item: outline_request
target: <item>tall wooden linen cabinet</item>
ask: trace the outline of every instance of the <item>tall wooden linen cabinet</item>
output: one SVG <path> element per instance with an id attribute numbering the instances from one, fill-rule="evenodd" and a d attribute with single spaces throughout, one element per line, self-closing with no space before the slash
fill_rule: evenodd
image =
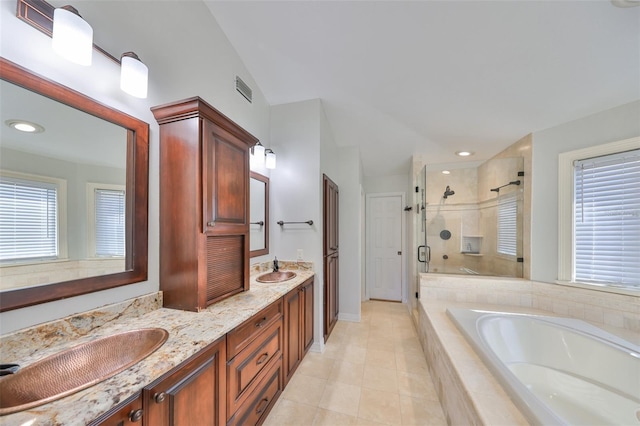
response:
<path id="1" fill-rule="evenodd" d="M 324 277 L 324 327 L 323 331 L 325 343 L 326 342 L 338 320 L 339 310 L 339 190 L 338 185 L 327 176 L 323 174 L 323 215 L 324 233 L 323 237 Z"/>
<path id="2" fill-rule="evenodd" d="M 160 283 L 165 307 L 199 312 L 214 302 L 249 289 L 249 148 L 257 143 L 257 139 L 199 97 L 184 100 L 152 108 L 152 112 L 160 126 Z"/>

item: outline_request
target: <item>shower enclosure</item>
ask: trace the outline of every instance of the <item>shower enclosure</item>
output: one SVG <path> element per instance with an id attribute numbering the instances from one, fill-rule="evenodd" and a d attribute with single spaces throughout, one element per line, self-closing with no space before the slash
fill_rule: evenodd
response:
<path id="1" fill-rule="evenodd" d="M 424 167 L 419 175 L 416 195 L 418 199 L 415 232 L 415 239 L 418 243 L 418 272 L 523 277 L 523 255 L 522 247 L 524 174 L 522 157 L 493 159 L 475 167 L 453 169 L 447 174 L 433 167 Z"/>

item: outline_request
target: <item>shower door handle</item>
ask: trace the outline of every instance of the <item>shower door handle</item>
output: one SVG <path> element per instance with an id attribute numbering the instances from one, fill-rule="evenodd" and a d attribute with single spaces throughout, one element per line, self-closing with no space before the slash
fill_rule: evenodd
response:
<path id="1" fill-rule="evenodd" d="M 417 260 L 422 263 L 426 263 L 427 262 L 426 257 L 423 260 L 421 257 L 421 248 L 425 248 L 425 256 L 426 254 L 426 245 L 422 245 L 418 246 Z"/>

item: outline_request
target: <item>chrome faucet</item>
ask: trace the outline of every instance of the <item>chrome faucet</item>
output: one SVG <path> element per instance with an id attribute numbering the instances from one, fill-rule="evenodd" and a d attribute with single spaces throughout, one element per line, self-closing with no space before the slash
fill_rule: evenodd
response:
<path id="1" fill-rule="evenodd" d="M 278 262 L 277 257 L 275 257 L 273 263 L 273 272 L 278 272 L 279 270 L 279 266 Z"/>

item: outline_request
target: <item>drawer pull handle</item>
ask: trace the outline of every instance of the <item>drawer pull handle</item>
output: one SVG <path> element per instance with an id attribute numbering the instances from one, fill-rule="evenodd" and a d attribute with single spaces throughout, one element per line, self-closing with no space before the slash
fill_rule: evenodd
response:
<path id="1" fill-rule="evenodd" d="M 258 328 L 262 327 L 267 321 L 267 317 L 263 317 L 260 321 L 255 324 L 255 327 Z"/>
<path id="2" fill-rule="evenodd" d="M 256 410 L 256 414 L 260 414 L 265 411 L 265 410 L 269 404 L 269 400 L 268 398 L 264 398 L 259 405 Z"/>
<path id="3" fill-rule="evenodd" d="M 269 354 L 268 353 L 264 353 L 257 361 L 256 364 L 259 365 L 263 363 L 269 358 Z"/>

